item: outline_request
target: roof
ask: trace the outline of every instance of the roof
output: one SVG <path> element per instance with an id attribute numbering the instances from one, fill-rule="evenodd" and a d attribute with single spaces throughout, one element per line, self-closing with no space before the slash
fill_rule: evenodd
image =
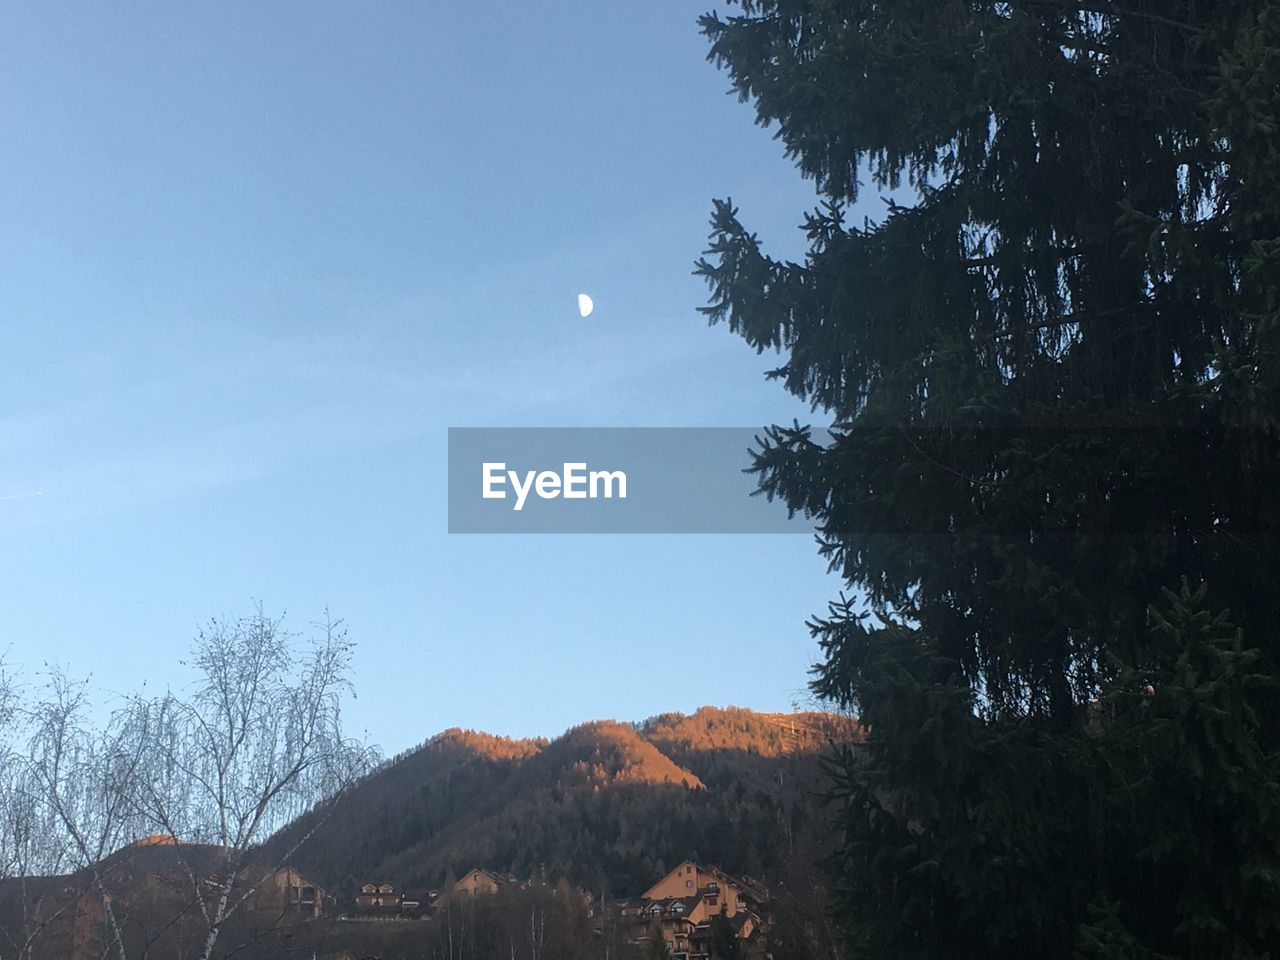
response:
<path id="1" fill-rule="evenodd" d="M 687 917 L 702 901 L 702 895 L 693 895 L 691 896 L 648 901 L 652 904 L 661 905 L 663 917 L 676 916 Z M 680 904 L 681 908 L 678 912 L 673 909 L 676 904 Z"/>
<path id="2" fill-rule="evenodd" d="M 474 874 L 482 874 L 488 877 L 496 883 L 500 885 L 505 884 L 519 884 L 520 880 L 511 874 L 477 867 L 468 871 L 463 875 L 463 879 Z"/>
<path id="3" fill-rule="evenodd" d="M 676 867 L 666 873 L 646 890 L 646 893 L 671 876 L 678 875 L 685 866 L 691 866 L 700 873 L 712 876 L 719 883 L 735 886 L 740 890 L 758 901 L 767 900 L 767 891 L 760 885 L 754 881 L 743 878 L 739 878 L 727 873 L 716 866 L 704 866 L 691 859 L 684 859 Z"/>
<path id="4" fill-rule="evenodd" d="M 730 874 L 715 866 L 697 868 L 703 872 L 716 877 L 719 882 L 732 885 L 757 900 L 767 900 L 767 892 L 762 885 L 751 879 Z"/>

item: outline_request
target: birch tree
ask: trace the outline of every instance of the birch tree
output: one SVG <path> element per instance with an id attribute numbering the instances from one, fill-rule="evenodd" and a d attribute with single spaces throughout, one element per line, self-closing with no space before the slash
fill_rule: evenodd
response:
<path id="1" fill-rule="evenodd" d="M 114 712 L 101 723 L 90 702 L 88 681 L 71 680 L 59 667 L 51 671 L 38 699 L 24 714 L 31 733 L 25 753 L 18 761 L 19 778 L 14 797 L 20 804 L 16 815 L 24 818 L 28 859 L 23 866 L 24 874 L 69 872 L 69 883 L 44 915 L 32 918 L 20 956 L 29 951 L 43 930 L 89 894 L 101 905 L 105 929 L 105 957 L 127 960 L 124 932 L 125 915 L 109 884 L 110 872 L 123 866 L 130 854 L 120 851 L 139 835 L 142 824 L 132 793 L 144 770 L 149 747 L 146 731 L 135 728 L 126 712 Z"/>
<path id="2" fill-rule="evenodd" d="M 189 861 L 186 870 L 205 933 L 201 958 L 210 959 L 229 921 L 249 904 L 264 877 L 288 863 L 373 758 L 372 752 L 342 732 L 342 700 L 351 692 L 350 677 L 353 646 L 342 623 L 327 616 L 306 639 L 289 633 L 260 607 L 247 617 L 212 620 L 196 637 L 188 663 L 196 676 L 191 688 L 154 698 L 133 698 L 132 725 L 149 743 L 147 775 L 137 780 L 136 804 L 151 828 L 188 842 L 218 847 L 219 867 L 212 877 Z M 263 841 L 299 814 L 319 808 L 321 815 L 311 819 L 312 827 L 263 865 Z"/>
<path id="3" fill-rule="evenodd" d="M 29 899 L 25 878 L 32 872 L 37 848 L 35 822 L 30 795 L 24 788 L 19 743 L 20 732 L 18 691 L 14 676 L 0 660 L 0 960 L 24 957 L 29 950 Z"/>

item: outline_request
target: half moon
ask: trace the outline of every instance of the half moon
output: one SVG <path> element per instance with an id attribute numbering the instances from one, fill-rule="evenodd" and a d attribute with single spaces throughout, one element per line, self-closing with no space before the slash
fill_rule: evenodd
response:
<path id="1" fill-rule="evenodd" d="M 592 313 L 594 306 L 592 298 L 584 293 L 579 293 L 577 296 L 578 309 L 581 317 L 586 318 Z"/>

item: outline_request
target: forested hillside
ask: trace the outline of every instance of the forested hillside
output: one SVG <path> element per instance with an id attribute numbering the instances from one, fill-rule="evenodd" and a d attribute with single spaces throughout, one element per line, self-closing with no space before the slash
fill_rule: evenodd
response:
<path id="1" fill-rule="evenodd" d="M 349 898 L 357 884 L 371 879 L 412 886 L 436 886 L 477 864 L 523 877 L 566 878 L 584 888 L 613 895 L 639 893 L 681 859 L 692 857 L 784 887 L 811 886 L 814 862 L 832 848 L 822 801 L 821 757 L 832 741 L 846 742 L 859 733 L 853 721 L 829 714 L 763 714 L 737 708 L 703 708 L 692 715 L 666 714 L 637 725 L 605 721 L 582 724 L 554 740 L 515 740 L 455 729 L 440 734 L 367 777 L 304 845 L 297 862 L 341 898 Z M 315 824 L 305 817 L 271 841 L 275 847 L 290 843 Z"/>

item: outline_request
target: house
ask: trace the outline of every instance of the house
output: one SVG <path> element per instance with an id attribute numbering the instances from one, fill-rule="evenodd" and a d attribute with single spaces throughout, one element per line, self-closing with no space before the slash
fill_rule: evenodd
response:
<path id="1" fill-rule="evenodd" d="M 305 918 L 318 918 L 324 911 L 326 896 L 325 891 L 319 885 L 305 877 L 295 867 L 287 866 L 266 873 L 259 881 L 251 901 L 250 909 L 254 911 L 270 911 Z"/>
<path id="2" fill-rule="evenodd" d="M 402 900 L 401 894 L 391 883 L 364 883 L 355 897 L 357 912 L 386 912 L 399 911 Z"/>
<path id="3" fill-rule="evenodd" d="M 730 923 L 736 937 L 743 940 L 751 939 L 761 928 L 760 911 L 767 898 L 766 891 L 752 881 L 732 877 L 716 868 L 702 866 L 692 861 L 685 861 L 654 884 L 639 899 L 615 901 L 610 912 L 622 925 L 626 939 L 632 942 L 643 942 L 660 935 L 671 955 L 690 959 L 706 957 L 709 953 L 712 921 L 721 915 Z"/>
<path id="4" fill-rule="evenodd" d="M 512 876 L 482 869 L 476 868 L 466 874 L 454 884 L 453 891 L 456 893 L 474 896 L 494 894 L 504 887 L 511 886 L 519 886 L 519 882 Z"/>
<path id="5" fill-rule="evenodd" d="M 713 915 L 700 897 L 691 896 L 686 898 L 674 898 L 652 901 L 640 913 L 631 927 L 635 941 L 646 940 L 656 931 L 660 931 L 661 938 L 665 941 L 668 951 L 674 954 L 687 954 L 691 952 L 691 942 L 700 925 L 708 926 Z"/>
<path id="6" fill-rule="evenodd" d="M 439 896 L 438 891 L 434 890 L 411 890 L 407 889 L 402 892 L 400 906 L 401 915 L 412 918 L 424 917 L 433 909 Z"/>
<path id="7" fill-rule="evenodd" d="M 355 898 L 356 913 L 365 916 L 391 918 L 419 918 L 427 915 L 435 905 L 439 895 L 436 890 L 398 889 L 390 883 L 370 883 L 362 884 Z"/>
<path id="8" fill-rule="evenodd" d="M 730 877 L 718 869 L 700 866 L 692 861 L 684 861 L 651 887 L 642 895 L 642 899 L 650 901 L 693 896 L 701 896 L 710 913 L 720 913 L 722 906 L 727 917 L 734 917 L 740 909 L 749 910 L 758 910 L 763 898 L 763 891 L 753 882 Z"/>

